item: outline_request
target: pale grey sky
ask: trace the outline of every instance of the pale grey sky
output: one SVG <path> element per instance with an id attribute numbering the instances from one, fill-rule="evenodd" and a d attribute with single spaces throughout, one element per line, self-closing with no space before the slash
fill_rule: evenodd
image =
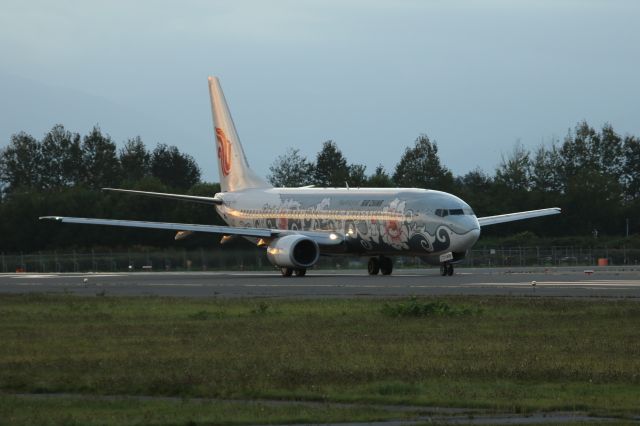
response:
<path id="1" fill-rule="evenodd" d="M 365 164 L 370 174 L 380 162 L 391 172 L 403 151 L 422 132 L 438 142 L 443 162 L 458 175 L 479 167 L 490 173 L 518 139 L 530 149 L 565 135 L 568 129 L 584 118 L 595 127 L 609 121 L 619 133 L 640 135 L 640 2 L 631 0 L 347 1 L 119 1 L 32 1 L 4 0 L 0 15 L 0 146 L 6 145 L 11 134 L 24 130 L 39 138 L 56 123 L 85 134 L 96 122 L 119 143 L 139 134 L 151 148 L 158 142 L 174 144 L 197 159 L 207 180 L 218 181 L 206 79 L 209 74 L 219 76 L 250 163 L 259 174 L 266 175 L 274 158 L 293 146 L 312 159 L 325 139 L 334 139 L 350 162 Z"/>

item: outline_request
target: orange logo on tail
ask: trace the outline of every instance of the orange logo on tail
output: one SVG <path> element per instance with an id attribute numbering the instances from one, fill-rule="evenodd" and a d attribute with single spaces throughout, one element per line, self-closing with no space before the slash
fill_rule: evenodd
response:
<path id="1" fill-rule="evenodd" d="M 221 163 L 221 169 L 223 176 L 228 176 L 231 170 L 231 144 L 224 133 L 222 129 L 216 127 L 215 130 L 217 142 L 217 153 Z"/>

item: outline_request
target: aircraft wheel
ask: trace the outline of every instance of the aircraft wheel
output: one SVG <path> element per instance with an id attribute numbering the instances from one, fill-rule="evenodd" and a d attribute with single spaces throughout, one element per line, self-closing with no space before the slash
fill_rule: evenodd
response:
<path id="1" fill-rule="evenodd" d="M 440 267 L 440 272 L 441 276 L 446 276 L 448 271 L 448 265 L 446 264 L 441 264 Z"/>
<path id="2" fill-rule="evenodd" d="M 283 277 L 288 277 L 292 276 L 293 272 L 293 270 L 292 268 L 288 268 L 285 267 L 281 268 L 281 273 Z"/>
<path id="3" fill-rule="evenodd" d="M 295 275 L 298 277 L 302 277 L 306 275 L 307 270 L 303 268 L 304 269 L 296 269 L 295 271 Z"/>
<path id="4" fill-rule="evenodd" d="M 389 275 L 392 273 L 393 267 L 393 262 L 391 258 L 381 256 L 379 261 L 381 273 L 384 275 Z"/>
<path id="5" fill-rule="evenodd" d="M 378 259 L 379 258 L 372 257 L 369 259 L 368 266 L 368 271 L 369 275 L 376 275 L 379 273 L 380 269 L 380 263 Z"/>
<path id="6" fill-rule="evenodd" d="M 452 276 L 454 273 L 454 266 L 452 264 L 448 264 L 447 267 L 447 274 L 448 276 Z"/>

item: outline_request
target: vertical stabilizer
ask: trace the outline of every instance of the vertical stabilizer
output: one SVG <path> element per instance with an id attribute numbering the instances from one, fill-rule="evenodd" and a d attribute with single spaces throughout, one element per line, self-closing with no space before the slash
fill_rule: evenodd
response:
<path id="1" fill-rule="evenodd" d="M 224 96 L 217 77 L 209 77 L 208 80 L 215 136 L 216 138 L 221 191 L 234 191 L 249 188 L 261 188 L 272 187 L 268 183 L 256 175 L 249 167 Z"/>

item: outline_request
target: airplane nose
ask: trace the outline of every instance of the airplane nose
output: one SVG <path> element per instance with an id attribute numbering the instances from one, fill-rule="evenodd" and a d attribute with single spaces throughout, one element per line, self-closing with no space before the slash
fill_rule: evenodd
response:
<path id="1" fill-rule="evenodd" d="M 467 249 L 472 247 L 477 241 L 479 239 L 480 233 L 480 229 L 478 226 L 478 228 L 471 230 L 466 236 L 465 241 L 464 243 Z"/>
<path id="2" fill-rule="evenodd" d="M 469 230 L 464 236 L 461 241 L 461 249 L 465 250 L 469 249 L 476 243 L 479 238 L 480 234 L 480 227 L 478 223 L 476 218 L 474 216 L 473 224 L 470 224 Z"/>

